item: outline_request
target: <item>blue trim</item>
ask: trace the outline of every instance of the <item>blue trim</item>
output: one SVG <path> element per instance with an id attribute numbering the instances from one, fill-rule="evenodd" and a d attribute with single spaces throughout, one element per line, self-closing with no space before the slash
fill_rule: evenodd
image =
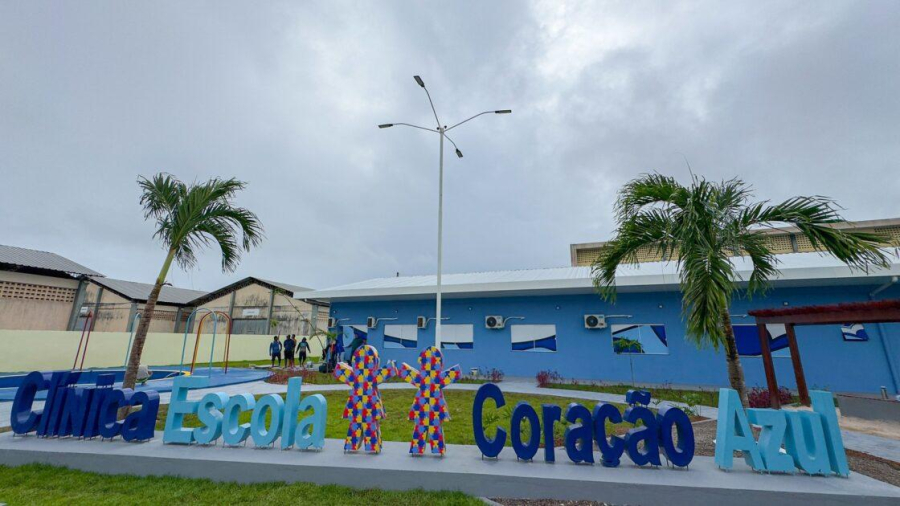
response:
<path id="1" fill-rule="evenodd" d="M 530 351 L 544 349 L 551 351 L 557 351 L 557 344 L 556 335 L 534 340 L 512 343 L 512 351 Z"/>
<path id="2" fill-rule="evenodd" d="M 397 337 L 385 335 L 384 338 L 384 348 L 410 348 L 414 349 L 417 348 L 417 341 L 413 340 L 403 339 Z M 397 345 L 395 346 L 387 346 L 390 344 Z"/>

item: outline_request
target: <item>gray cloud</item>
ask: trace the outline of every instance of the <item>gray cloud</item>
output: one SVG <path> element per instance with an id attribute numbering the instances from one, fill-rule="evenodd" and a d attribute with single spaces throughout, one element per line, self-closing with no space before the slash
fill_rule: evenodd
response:
<path id="1" fill-rule="evenodd" d="M 320 287 L 385 275 L 430 273 L 434 268 L 437 138 L 415 130 L 377 130 L 376 124 L 391 121 L 433 124 L 425 97 L 410 76 L 424 76 L 445 124 L 482 110 L 509 106 L 514 115 L 483 117 L 454 132 L 465 158 L 446 157 L 445 267 L 448 272 L 566 265 L 569 243 L 604 239 L 611 233 L 613 192 L 625 181 L 650 169 L 686 177 L 685 157 L 696 172 L 715 178 L 742 177 L 756 186 L 760 198 L 778 199 L 797 194 L 823 194 L 837 198 L 851 220 L 897 216 L 900 97 L 900 5 L 892 2 L 686 3 L 463 2 L 440 4 L 398 2 L 267 3 L 263 4 L 181 3 L 0 3 L 0 243 L 52 250 L 117 278 L 150 281 L 164 256 L 140 212 L 135 177 L 166 170 L 188 181 L 218 175 L 239 177 L 251 183 L 239 202 L 257 211 L 267 228 L 268 241 L 246 257 L 236 276 L 219 272 L 217 251 L 205 253 L 197 270 L 171 274 L 175 285 L 211 289 L 239 276 L 252 275 Z"/>

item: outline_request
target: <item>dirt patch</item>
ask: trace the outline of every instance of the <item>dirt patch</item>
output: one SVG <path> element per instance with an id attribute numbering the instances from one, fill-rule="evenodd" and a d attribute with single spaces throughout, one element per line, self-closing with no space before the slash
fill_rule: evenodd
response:
<path id="1" fill-rule="evenodd" d="M 900 463 L 895 462 L 864 453 L 848 449 L 846 452 L 851 472 L 856 472 L 890 484 L 896 486 L 900 486 Z M 716 425 L 714 421 L 693 424 L 696 444 L 695 449 L 695 456 L 714 456 L 715 447 L 713 442 L 716 436 Z M 758 436 L 758 429 L 754 429 L 755 435 Z M 740 451 L 734 453 L 740 456 Z"/>
<path id="2" fill-rule="evenodd" d="M 900 440 L 900 424 L 886 421 L 872 420 L 866 420 L 854 417 L 840 416 L 839 423 L 842 429 L 844 429 L 867 434 L 896 440 Z"/>

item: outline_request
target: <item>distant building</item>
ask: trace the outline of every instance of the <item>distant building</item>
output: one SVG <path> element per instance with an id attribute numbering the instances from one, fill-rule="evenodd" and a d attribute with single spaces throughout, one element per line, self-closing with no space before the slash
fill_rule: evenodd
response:
<path id="1" fill-rule="evenodd" d="M 102 274 L 54 253 L 10 246 L 0 245 L 0 329 L 33 330 L 66 330 L 75 327 L 89 276 L 103 278 Z"/>
<path id="2" fill-rule="evenodd" d="M 819 251 L 805 236 L 799 235 L 797 227 L 784 227 L 761 231 L 766 237 L 766 241 L 773 252 L 778 254 L 805 253 Z M 892 240 L 895 246 L 900 246 L 900 218 L 873 220 L 841 223 L 833 226 L 840 229 L 853 228 L 863 231 L 879 233 L 884 235 Z M 594 242 L 590 243 L 579 243 L 570 245 L 570 254 L 571 266 L 576 267 L 591 266 L 605 242 Z M 666 260 L 655 249 L 647 247 L 637 253 L 637 263 L 654 262 Z M 737 251 L 734 256 L 740 256 Z"/>
<path id="3" fill-rule="evenodd" d="M 82 330 L 89 324 L 94 332 L 131 332 L 138 321 L 154 285 L 108 278 L 100 273 L 54 253 L 0 245 L 0 330 Z M 212 292 L 185 289 L 166 285 L 161 290 L 150 326 L 150 332 L 184 332 L 193 311 L 200 307 L 225 313 L 233 318 L 232 334 L 286 334 L 309 335 L 314 328 L 324 329 L 328 311 L 328 303 L 303 297 L 312 289 L 285 283 L 248 277 Z M 191 319 L 190 330 L 195 331 L 197 322 Z M 204 331 L 212 330 L 204 324 Z"/>
<path id="4" fill-rule="evenodd" d="M 92 327 L 93 331 L 110 332 L 130 332 L 138 320 L 136 316 L 142 313 L 154 285 L 102 277 L 90 277 L 88 282 L 84 297 L 80 307 L 78 320 L 72 330 L 83 328 L 88 319 L 86 315 L 91 314 L 93 320 Z M 192 290 L 163 285 L 150 325 L 149 332 L 183 332 L 183 325 L 192 308 L 190 301 L 206 293 L 205 291 Z"/>
<path id="5" fill-rule="evenodd" d="M 328 313 L 328 304 L 317 300 L 304 298 L 304 294 L 313 292 L 310 288 L 253 277 L 248 277 L 198 297 L 190 301 L 189 305 L 195 308 L 203 307 L 211 310 L 225 312 L 233 319 L 233 334 L 287 334 L 310 335 L 313 323 L 317 329 L 324 329 Z"/>

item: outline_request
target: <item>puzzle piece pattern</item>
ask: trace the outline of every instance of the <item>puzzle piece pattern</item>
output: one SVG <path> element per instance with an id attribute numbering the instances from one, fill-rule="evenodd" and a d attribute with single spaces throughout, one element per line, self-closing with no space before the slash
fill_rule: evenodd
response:
<path id="1" fill-rule="evenodd" d="M 437 347 L 428 347 L 419 356 L 420 371 L 405 363 L 398 372 L 401 378 L 418 388 L 414 401 L 409 413 L 409 419 L 416 421 L 410 447 L 410 453 L 425 454 L 426 442 L 430 443 L 431 452 L 443 455 L 446 451 L 442 426 L 443 421 L 449 418 L 449 411 L 443 395 L 443 388 L 458 380 L 461 375 L 460 367 L 456 365 L 444 371 L 442 367 L 442 353 Z"/>
<path id="2" fill-rule="evenodd" d="M 362 447 L 368 452 L 380 453 L 382 446 L 380 428 L 380 420 L 386 416 L 378 388 L 379 384 L 396 374 L 396 369 L 392 366 L 381 368 L 377 350 L 373 346 L 363 345 L 354 352 L 351 365 L 342 362 L 337 365 L 334 371 L 334 377 L 351 387 L 351 391 L 342 417 L 350 421 L 344 447 L 344 451 L 357 451 Z"/>

